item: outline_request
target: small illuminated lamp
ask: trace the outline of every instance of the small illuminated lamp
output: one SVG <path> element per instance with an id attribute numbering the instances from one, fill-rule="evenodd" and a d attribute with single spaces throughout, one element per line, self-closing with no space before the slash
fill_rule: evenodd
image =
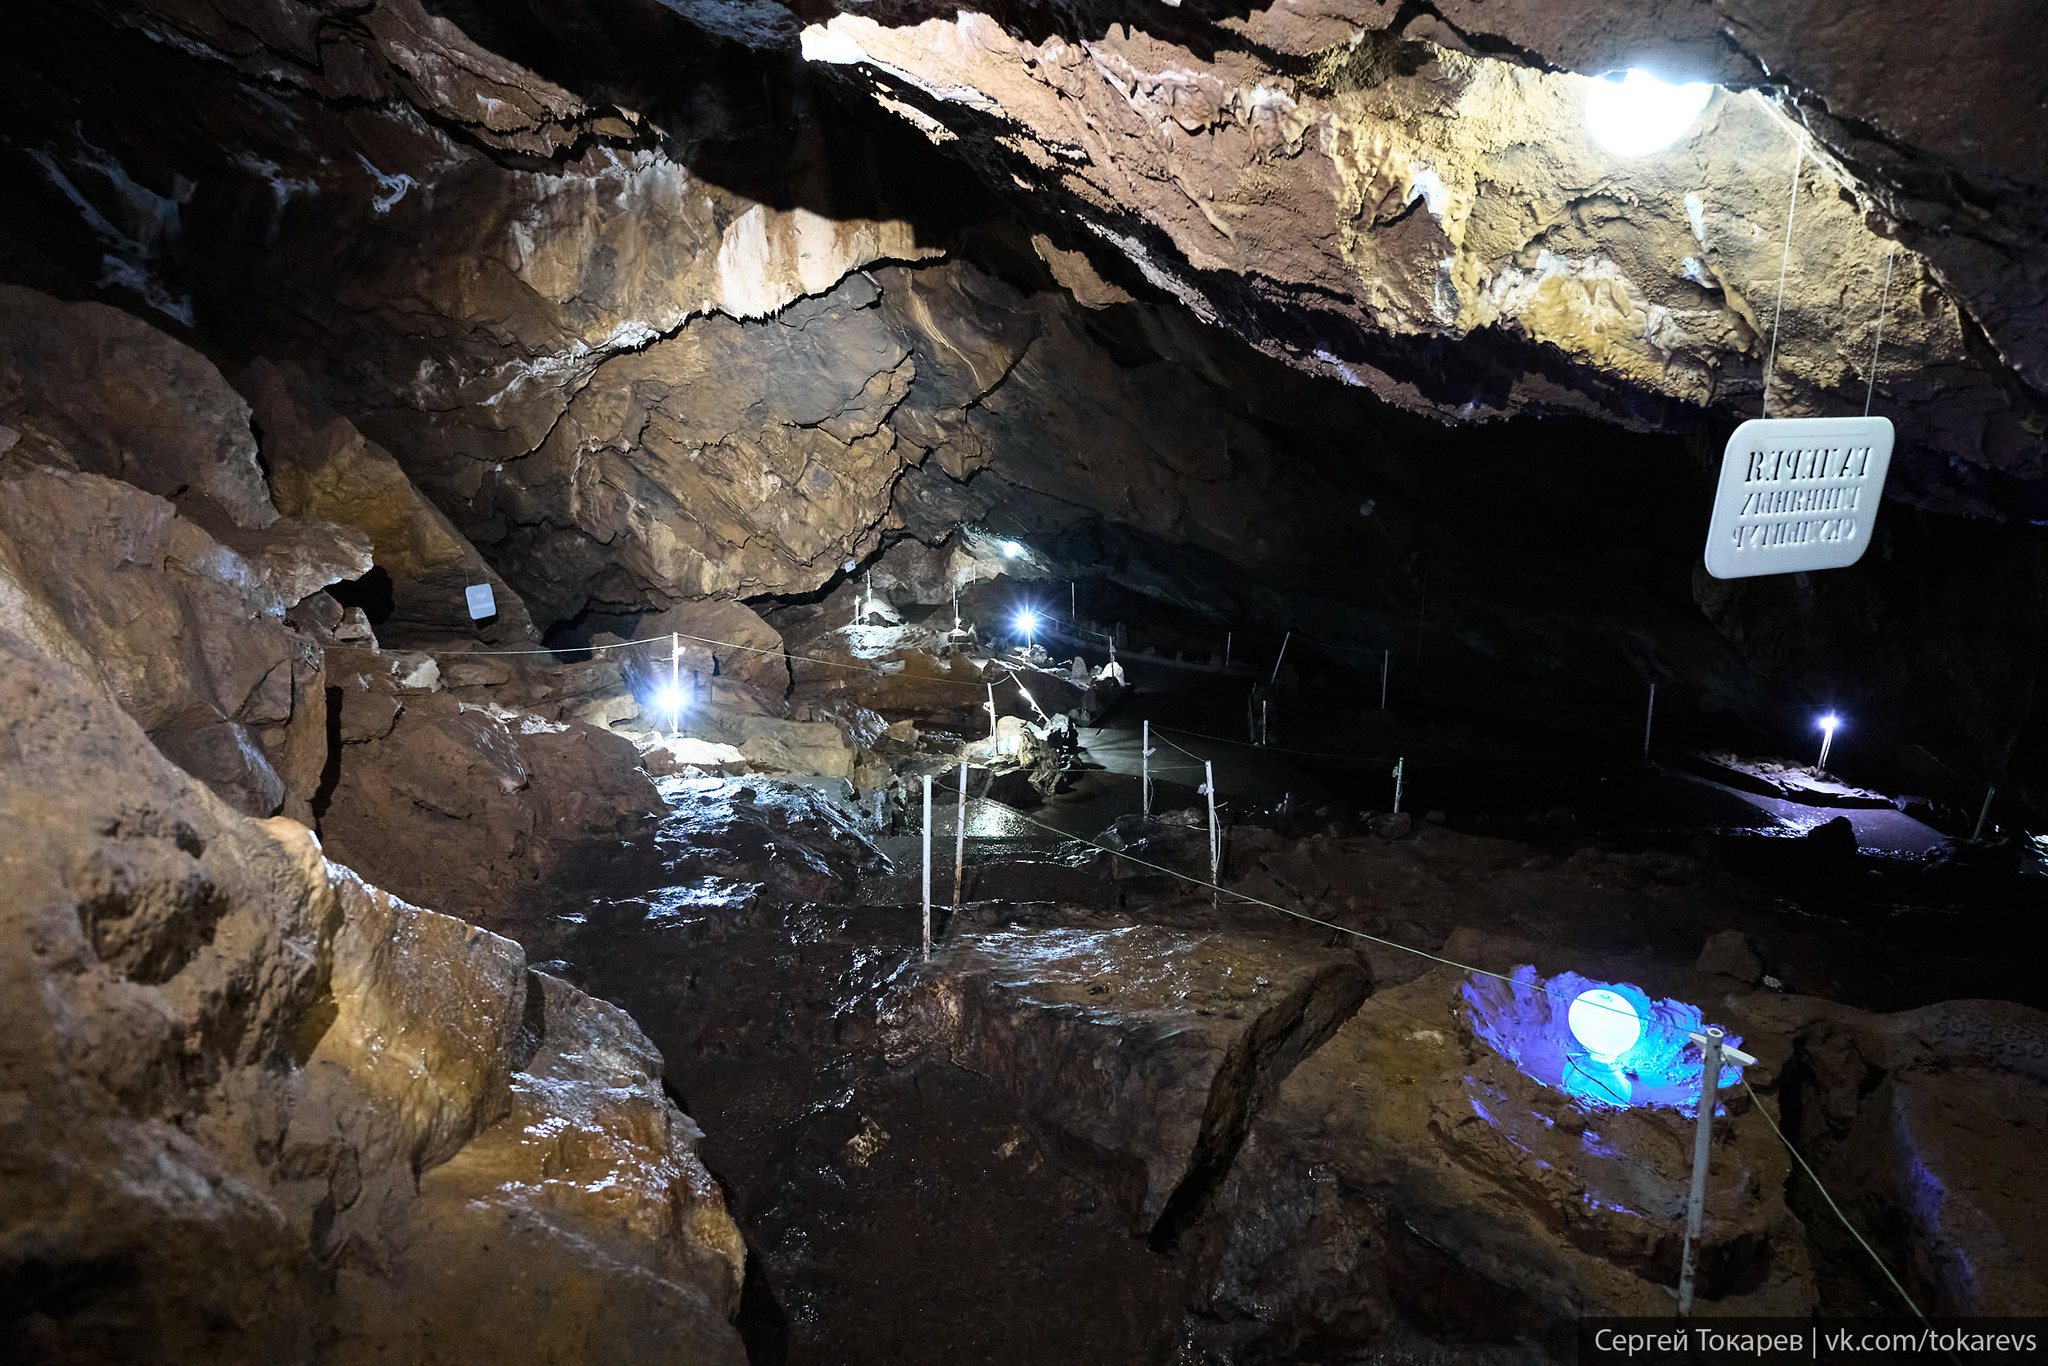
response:
<path id="1" fill-rule="evenodd" d="M 1661 151 L 1678 142 L 1692 128 L 1712 97 L 1713 86 L 1699 82 L 1672 85 L 1637 67 L 1591 80 L 1584 111 L 1588 134 L 1599 147 L 1615 156 L 1638 157 Z"/>
<path id="2" fill-rule="evenodd" d="M 1023 552 L 1023 547 L 1015 541 L 1005 541 L 1000 544 L 1003 555 L 1007 558 L 1014 559 L 1019 557 Z"/>
<path id="3" fill-rule="evenodd" d="M 1027 608 L 1019 612 L 1015 619 L 1016 627 L 1025 634 L 1028 648 L 1034 643 L 1034 634 L 1039 621 L 1038 614 L 1033 610 Z"/>
<path id="4" fill-rule="evenodd" d="M 1568 1010 L 1567 1023 L 1572 1034 L 1595 1061 L 1610 1065 L 1635 1045 L 1641 1036 L 1641 1021 L 1635 1006 L 1624 996 L 1608 988 L 1592 988 L 1575 997 Z"/>
<path id="5" fill-rule="evenodd" d="M 1840 725 L 1840 718 L 1832 712 L 1820 717 L 1818 724 L 1823 733 L 1823 739 L 1816 767 L 1821 770 L 1825 769 L 1832 741 L 1836 730 Z"/>
<path id="6" fill-rule="evenodd" d="M 683 690 L 675 684 L 663 684 L 657 692 L 654 699 L 656 710 L 670 713 L 672 720 L 671 731 L 680 731 L 680 712 L 684 709 L 685 701 Z"/>

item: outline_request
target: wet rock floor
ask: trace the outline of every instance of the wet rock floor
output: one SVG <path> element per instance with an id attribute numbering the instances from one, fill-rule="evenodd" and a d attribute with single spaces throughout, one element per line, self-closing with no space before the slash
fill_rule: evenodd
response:
<path id="1" fill-rule="evenodd" d="M 1314 1342 L 1334 1362 L 1379 1344 L 1424 1360 L 1442 1347 L 1505 1360 L 1555 1356 L 1571 1307 L 1554 1286 L 1496 1285 L 1444 1270 L 1351 1272 L 1366 1313 L 1337 1313 L 1301 1297 L 1311 1271 L 1286 1269 L 1272 1294 L 1236 1282 L 1269 1204 L 1312 1180 L 1286 1164 L 1316 1146 L 1271 1130 L 1282 1085 L 1341 1087 L 1342 1070 L 1287 1075 L 1337 1030 L 1359 1056 L 1385 1054 L 1385 1033 L 1459 1041 L 1455 972 L 1249 904 L 1224 904 L 1045 827 L 1099 839 L 1112 823 L 1145 859 L 1199 872 L 1206 861 L 1199 830 L 1135 826 L 1134 717 L 1116 717 L 1086 739 L 1095 768 L 1026 822 L 983 807 L 969 825 L 965 910 L 940 916 L 933 959 L 920 957 L 916 836 L 877 836 L 824 791 L 766 779 L 668 780 L 673 813 L 652 843 L 621 849 L 491 923 L 577 985 L 628 1008 L 664 1053 L 670 1090 L 706 1131 L 705 1160 L 722 1182 L 752 1253 L 742 1326 L 757 1363 L 1278 1361 Z M 1966 910 L 1885 901 L 1907 883 L 1926 893 L 1931 873 L 1791 838 L 1773 891 L 1725 850 L 1776 817 L 1694 778 L 1632 771 L 1569 775 L 1586 792 L 1617 782 L 1616 811 L 1658 818 L 1665 847 L 1525 824 L 1510 840 L 1425 821 L 1404 839 L 1374 838 L 1357 824 L 1361 784 L 1281 757 L 1212 743 L 1234 811 L 1226 885 L 1402 944 L 1578 970 L 1703 1002 L 1767 987 L 1701 974 L 1694 963 L 1708 934 L 1741 930 L 1780 991 L 1892 1011 L 1953 995 L 2000 994 L 1997 963 L 1954 954 L 1953 915 L 1996 915 L 1960 891 Z M 1349 961 L 1385 1007 L 1322 991 L 1315 1006 L 1283 1005 L 1285 970 L 1258 968 L 1255 988 L 1230 979 L 1243 964 L 1282 962 L 1300 970 Z M 1441 1098 L 1378 1139 L 1396 1172 L 1472 1165 L 1441 1137 Z M 1415 1221 L 1368 1173 L 1345 1199 L 1368 1213 L 1302 1224 L 1340 1242 L 1376 1219 L 1383 1232 Z M 935 898 L 950 901 L 953 806 L 942 797 L 935 822 Z M 1654 1313 L 1662 1271 L 1650 1267 L 1601 1301 Z M 1564 1227 L 1540 1218 L 1513 1234 L 1550 1254 Z M 1238 1182 L 1266 1195 L 1228 1194 L 1247 1130 L 1257 1155 Z M 1127 947 L 1136 932 L 1179 937 L 1150 959 Z M 1295 792 L 1291 811 L 1245 821 L 1256 802 Z M 1161 786 L 1157 809 L 1193 805 L 1190 787 Z M 1511 1308 L 1475 1317 L 1440 1311 L 1466 1299 Z M 1826 1267 L 1820 1283 L 1853 1291 L 1859 1274 Z M 1156 980 L 1158 963 L 1191 964 L 1178 984 Z M 1320 1114 L 1319 1091 L 1281 1113 Z M 1065 998 L 1045 984 L 1100 979 Z M 1461 1086 L 1454 1058 L 1436 1085 Z"/>

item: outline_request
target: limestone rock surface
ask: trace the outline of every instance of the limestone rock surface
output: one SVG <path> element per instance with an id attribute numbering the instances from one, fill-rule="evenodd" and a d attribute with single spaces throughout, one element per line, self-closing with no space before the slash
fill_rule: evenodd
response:
<path id="1" fill-rule="evenodd" d="M 474 1361 L 480 1341 L 505 1349 L 516 1324 L 526 1350 L 570 1361 L 616 1360 L 617 1324 L 641 1311 L 671 1328 L 666 1359 L 736 1363 L 737 1238 L 694 1152 L 695 1131 L 659 1091 L 659 1058 L 620 1013 L 529 974 L 517 944 L 393 899 L 327 861 L 303 825 L 243 818 L 166 760 L 88 674 L 0 627 L 0 814 L 11 834 L 1 849 L 5 1031 L 0 1051 L 0 1272 L 17 1290 L 0 1333 L 12 1354 L 60 1359 L 159 1360 L 168 1352 L 219 1361 L 362 1360 L 417 1353 Z M 553 1148 L 541 1182 L 496 1154 L 572 1124 L 584 1141 Z M 573 1192 L 597 1188 L 661 1213 L 627 1220 Z M 582 1316 L 537 1311 L 537 1286 L 584 1306 Z M 463 1180 L 434 1173 L 480 1143 Z"/>

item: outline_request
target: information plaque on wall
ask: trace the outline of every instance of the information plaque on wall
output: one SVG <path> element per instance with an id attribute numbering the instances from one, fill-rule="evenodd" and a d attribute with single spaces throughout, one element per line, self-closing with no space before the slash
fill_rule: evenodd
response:
<path id="1" fill-rule="evenodd" d="M 1739 426 L 1726 446 L 1705 552 L 1706 569 L 1716 578 L 1727 579 L 1846 567 L 1857 563 L 1869 544 L 1893 447 L 1893 425 L 1884 417 L 1754 419 Z"/>
<path id="2" fill-rule="evenodd" d="M 465 590 L 468 609 L 473 620 L 482 620 L 495 615 L 496 611 L 492 586 L 487 583 L 466 586 Z"/>

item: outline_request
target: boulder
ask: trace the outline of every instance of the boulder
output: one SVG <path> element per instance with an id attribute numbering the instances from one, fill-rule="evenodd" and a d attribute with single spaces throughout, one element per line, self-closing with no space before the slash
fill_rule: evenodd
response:
<path id="1" fill-rule="evenodd" d="M 326 860 L 312 833 L 294 821 L 246 819 L 166 760 L 93 679 L 0 625 L 0 874 L 0 1208 L 0 1281 L 9 1286 L 7 1342 L 33 1359 L 121 1362 L 452 1359 L 630 1360 L 639 1325 L 660 1324 L 665 1359 L 736 1366 L 745 1356 L 732 1324 L 740 1273 L 738 1235 L 696 1153 L 697 1132 L 661 1091 L 661 1059 L 623 1014 L 528 971 L 518 944 L 393 898 Z"/>
<path id="2" fill-rule="evenodd" d="M 474 704 L 426 687 L 428 670 L 401 653 L 337 652 L 329 668 L 340 742 L 335 783 L 320 814 L 320 831 L 340 860 L 409 898 L 475 914 L 502 909 L 583 849 L 640 833 L 662 804 L 630 741 L 581 722 L 558 722 L 492 704 Z"/>
<path id="3" fill-rule="evenodd" d="M 949 936 L 945 954 L 916 985 L 898 1018 L 892 1050 L 932 1047 L 1009 1089 L 1036 1121 L 1054 1128 L 1104 1176 L 1134 1232 L 1167 1249 L 1203 1207 L 1235 1157 L 1253 1112 L 1299 1061 L 1315 1051 L 1367 997 L 1370 977 L 1350 954 L 1312 952 L 1247 936 L 1129 924 L 1105 929 L 1053 926 L 975 929 Z"/>
<path id="4" fill-rule="evenodd" d="M 259 423 L 277 507 L 288 516 L 337 522 L 368 537 L 377 567 L 387 577 L 391 601 L 388 615 L 374 623 L 387 637 L 400 639 L 472 636 L 507 646 L 537 642 L 523 602 L 440 510 L 422 496 L 394 459 L 325 403 L 297 367 L 258 360 L 236 379 Z M 464 590 L 473 583 L 490 585 L 497 616 L 481 624 L 470 617 Z"/>
<path id="5" fill-rule="evenodd" d="M 265 528 L 277 519 L 259 463 L 248 407 L 204 356 L 127 313 L 99 303 L 65 303 L 28 288 L 0 285 L 0 421 L 20 433 L 19 456 L 118 479 L 178 503 L 180 510 L 206 521 L 211 513 L 244 528 Z"/>
<path id="6" fill-rule="evenodd" d="M 0 468 L 0 578 L 11 586 L 0 598 L 0 624 L 6 624 L 106 687 L 167 754 L 246 814 L 268 816 L 290 801 L 302 815 L 317 783 L 325 726 L 319 652 L 284 623 L 284 599 L 247 561 L 177 512 L 172 503 L 119 480 L 47 466 Z"/>

